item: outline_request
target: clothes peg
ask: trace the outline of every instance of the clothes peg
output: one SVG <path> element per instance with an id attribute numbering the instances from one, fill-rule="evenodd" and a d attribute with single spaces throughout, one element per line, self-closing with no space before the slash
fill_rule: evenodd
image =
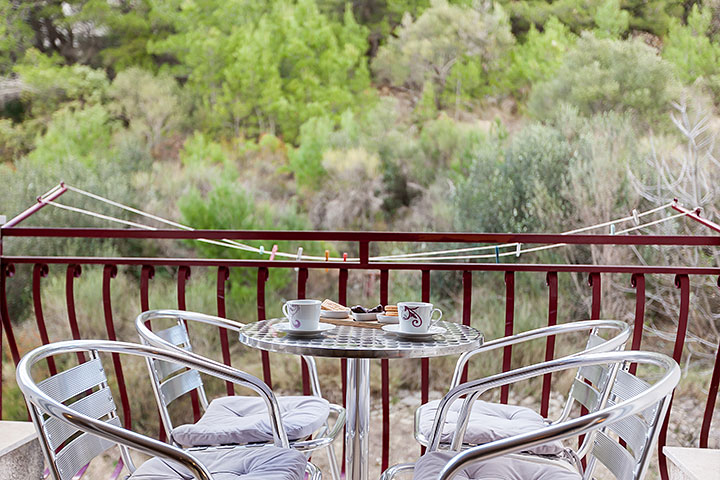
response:
<path id="1" fill-rule="evenodd" d="M 261 245 L 259 248 L 259 253 L 261 256 L 265 254 L 265 251 L 264 246 Z"/>
<path id="2" fill-rule="evenodd" d="M 633 220 L 636 226 L 640 224 L 640 221 L 637 209 L 633 209 L 632 212 L 632 214 Z"/>
<path id="3" fill-rule="evenodd" d="M 302 259 L 303 247 L 299 247 L 297 253 L 296 261 L 300 262 Z M 296 272 L 300 270 L 296 266 L 295 270 Z"/>
<path id="4" fill-rule="evenodd" d="M 343 253 L 343 262 L 346 262 L 347 260 L 348 253 L 347 255 L 347 253 Z"/>
<path id="5" fill-rule="evenodd" d="M 616 230 L 615 225 L 616 224 L 611 224 L 610 227 L 610 235 L 615 235 Z"/>
<path id="6" fill-rule="evenodd" d="M 499 248 L 498 246 L 495 246 L 495 255 L 496 263 L 500 263 Z"/>
<path id="7" fill-rule="evenodd" d="M 269 261 L 273 261 L 278 250 L 278 245 L 274 244 L 271 250 Z"/>
<path id="8" fill-rule="evenodd" d="M 516 251 L 515 253 L 517 258 L 519 258 L 521 254 L 522 243 L 517 243 L 516 246 Z"/>
<path id="9" fill-rule="evenodd" d="M 325 250 L 325 262 L 329 262 L 329 250 Z M 327 272 L 330 270 L 327 268 L 326 267 L 325 272 Z"/>

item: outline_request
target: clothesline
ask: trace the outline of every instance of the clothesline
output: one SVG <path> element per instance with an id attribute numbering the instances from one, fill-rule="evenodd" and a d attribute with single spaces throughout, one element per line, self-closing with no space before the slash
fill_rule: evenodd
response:
<path id="1" fill-rule="evenodd" d="M 536 252 L 569 245 L 565 243 L 546 245 L 523 249 L 522 244 L 515 242 L 503 244 L 428 251 L 370 257 L 371 261 L 428 261 L 486 259 L 495 258 L 497 262 L 502 257 Z M 688 211 L 642 224 L 639 219 L 671 207 L 674 203 L 670 203 L 641 212 L 634 210 L 628 216 L 564 232 L 560 235 L 570 235 L 589 231 L 610 226 L 612 233 L 618 235 L 628 233 L 662 223 L 688 215 Z M 296 253 L 278 251 L 276 244 L 271 250 L 265 250 L 264 246 L 255 247 L 230 239 L 213 240 L 207 239 L 196 239 L 200 242 L 268 256 L 272 259 L 276 257 L 290 258 L 297 260 L 328 261 L 332 262 L 355 261 L 360 259 L 348 257 L 346 253 L 341 257 L 331 257 L 327 251 L 325 256 L 304 255 L 301 246 Z M 70 185 L 64 185 L 68 190 L 140 216 L 186 231 L 196 231 L 191 227 L 138 209 Z M 124 225 L 147 230 L 157 230 L 156 227 L 126 220 L 54 201 L 44 199 L 58 189 L 58 185 L 39 198 L 40 202 L 51 206 Z M 615 232 L 615 225 L 634 220 L 635 226 Z M 467 255 L 446 255 L 452 253 L 463 253 L 477 251 L 494 251 L 494 253 Z M 499 251 L 512 247 L 512 251 Z"/>

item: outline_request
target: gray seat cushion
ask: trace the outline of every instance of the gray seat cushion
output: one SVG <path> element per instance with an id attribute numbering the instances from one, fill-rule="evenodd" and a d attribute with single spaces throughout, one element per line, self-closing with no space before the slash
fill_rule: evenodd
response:
<path id="1" fill-rule="evenodd" d="M 214 449 L 189 452 L 199 460 L 210 472 L 215 480 L 302 480 L 307 462 L 304 456 L 298 451 L 273 447 L 257 448 Z M 194 478 L 190 471 L 180 464 L 159 458 L 153 458 L 139 467 L 128 479 L 135 480 L 189 480 Z"/>
<path id="2" fill-rule="evenodd" d="M 546 426 L 544 420 L 540 415 L 529 408 L 502 404 L 497 404 L 478 400 L 473 403 L 472 409 L 464 438 L 464 443 L 478 445 L 520 434 L 530 432 Z M 433 423 L 439 404 L 439 400 L 434 400 L 420 407 L 419 416 L 419 430 L 425 438 L 430 438 Z M 452 404 L 446 418 L 446 422 L 442 429 L 441 443 L 450 443 L 455 430 L 463 400 L 458 400 Z M 549 443 L 529 448 L 530 452 L 542 455 L 558 455 L 564 451 L 563 444 L 557 440 Z"/>
<path id="3" fill-rule="evenodd" d="M 173 439 L 180 445 L 187 446 L 242 444 L 257 442 L 269 442 L 273 440 L 269 414 L 264 400 L 260 397 L 244 396 L 229 396 L 215 399 L 210 403 L 207 410 L 197 423 L 178 426 L 172 432 Z M 312 396 L 277 397 L 283 424 L 290 440 L 296 440 L 304 438 L 316 431 L 326 422 L 329 414 L 329 403 L 324 399 Z"/>
<path id="4" fill-rule="evenodd" d="M 476 463 L 464 469 L 455 476 L 452 480 L 581 480 L 581 475 L 572 468 L 569 464 L 565 465 L 562 460 L 548 461 L 519 459 L 517 455 L 496 458 Z M 437 480 L 442 469 L 457 452 L 435 451 L 426 454 L 417 461 L 414 472 L 413 480 Z"/>

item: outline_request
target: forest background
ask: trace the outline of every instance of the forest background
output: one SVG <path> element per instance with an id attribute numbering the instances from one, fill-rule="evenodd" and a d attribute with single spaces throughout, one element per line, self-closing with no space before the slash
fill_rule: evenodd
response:
<path id="1" fill-rule="evenodd" d="M 720 1 L 632 0 L 481 1 L 411 0 L 185 0 L 0 1 L 0 212 L 11 218 L 60 181 L 197 228 L 511 232 L 563 232 L 666 204 L 674 198 L 717 221 L 720 172 L 714 139 L 720 125 Z M 75 241 L 32 242 L 5 238 L 5 254 L 251 257 L 235 250 L 193 242 Z M 564 248 L 505 261 L 718 265 L 717 249 L 602 248 Z M 718 288 L 709 280 L 694 283 L 685 381 L 703 390 L 718 340 Z M 659 276 L 648 283 L 647 328 L 659 350 L 670 351 L 678 305 L 672 278 Z M 473 312 L 489 338 L 502 335 L 504 300 L 500 276 L 475 275 Z M 33 320 L 29 272 L 19 268 L 15 279 L 8 281 L 10 311 L 23 352 L 40 341 Z M 77 281 L 78 313 L 83 337 L 105 337 L 99 291 L 101 271 L 88 267 Z M 547 307 L 544 279 L 527 274 L 517 284 L 516 331 L 543 325 Z M 131 323 L 139 310 L 136 270 L 121 270 L 112 288 L 120 339 L 137 340 Z M 63 272 L 51 270 L 42 293 L 52 339 L 68 338 Z M 255 273 L 234 270 L 228 285 L 228 315 L 246 322 L 255 318 Z M 588 317 L 587 280 L 569 275 L 561 277 L 560 322 Z M 632 320 L 632 289 L 625 277 L 603 279 L 603 316 Z M 451 273 L 432 276 L 432 296 L 450 319 L 459 318 L 459 277 Z M 188 308 L 214 314 L 214 273 L 197 270 L 188 284 Z M 27 221 L 27 225 L 110 226 L 107 222 L 48 207 Z M 268 288 L 268 315 L 279 315 L 282 300 L 294 296 L 294 272 L 272 272 Z M 160 271 L 152 282 L 151 307 L 175 307 L 174 271 Z M 392 274 L 390 299 L 396 301 L 419 295 L 419 277 Z M 349 282 L 351 303 L 378 303 L 372 277 Z M 709 234 L 702 226 L 681 218 L 640 233 Z M 309 296 L 334 298 L 335 277 L 322 271 L 311 273 Z M 297 390 L 298 366 L 274 363 L 274 381 L 277 389 Z M 129 220 L 138 218 L 78 195 L 66 194 L 67 203 Z M 418 390 L 416 364 L 392 370 L 393 389 Z M 24 408 L 17 388 L 5 382 L 5 417 L 24 418 Z M 138 429 L 156 428 L 149 398 L 136 397 Z M 330 396 L 339 397 L 338 365 L 320 362 Z M 304 245 L 306 253 L 341 255 L 348 245 Z M 258 373 L 259 355 L 236 347 L 246 369 Z M 517 353 L 515 361 L 541 360 L 542 345 Z M 400 253 L 430 246 L 398 245 L 381 253 Z M 198 348 L 216 354 L 214 335 L 206 337 Z M 441 392 L 446 375 L 435 375 L 432 387 Z M 297 244 L 280 244 L 280 250 L 296 251 Z M 7 379 L 13 374 L 10 361 L 3 363 Z M 699 430 L 687 429 L 689 444 Z"/>

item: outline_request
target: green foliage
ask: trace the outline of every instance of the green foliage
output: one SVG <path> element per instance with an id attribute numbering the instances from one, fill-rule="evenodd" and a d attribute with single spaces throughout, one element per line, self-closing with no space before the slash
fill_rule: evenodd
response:
<path id="1" fill-rule="evenodd" d="M 114 101 L 112 106 L 115 113 L 127 122 L 131 131 L 143 138 L 151 150 L 157 147 L 160 142 L 176 130 L 181 123 L 183 113 L 178 98 L 178 88 L 174 79 L 165 73 L 155 76 L 151 73 L 136 67 L 132 67 L 118 74 L 112 84 L 109 93 Z"/>
<path id="2" fill-rule="evenodd" d="M 26 11 L 28 8 L 27 2 L 19 2 L 11 0 L 0 0 L 0 41 L 0 75 L 6 75 L 11 72 L 14 64 L 21 58 L 25 51 L 32 43 L 32 37 L 33 33 L 30 25 L 25 22 Z"/>
<path id="3" fill-rule="evenodd" d="M 14 67 L 14 71 L 24 84 L 24 99 L 29 106 L 28 110 L 35 116 L 45 115 L 54 111 L 64 102 L 75 101 L 82 105 L 99 103 L 105 99 L 109 84 L 107 77 L 104 71 L 91 68 L 87 66 L 78 64 L 68 66 L 63 64 L 62 59 L 57 56 L 46 56 L 34 48 L 27 51 L 22 61 Z"/>
<path id="4" fill-rule="evenodd" d="M 403 19 L 402 24 L 396 31 L 396 37 L 389 39 L 387 45 L 381 47 L 372 66 L 378 80 L 396 85 L 403 85 L 418 92 L 422 91 L 427 80 L 432 80 L 436 89 L 436 98 L 448 88 L 451 92 L 455 92 L 461 77 L 467 82 L 459 86 L 462 92 L 474 92 L 487 82 L 487 73 L 500 66 L 505 53 L 514 41 L 507 17 L 500 7 L 482 3 L 473 8 L 450 5 L 444 0 L 436 0 L 414 22 L 408 14 Z M 455 68 L 465 71 L 457 74 L 452 83 L 449 79 Z"/>
<path id="5" fill-rule="evenodd" d="M 240 129 L 255 135 L 264 132 L 277 132 L 290 142 L 297 137 L 300 125 L 313 116 L 338 114 L 357 103 L 357 98 L 369 87 L 369 76 L 364 56 L 367 30 L 356 23 L 351 13 L 346 13 L 343 24 L 334 23 L 319 12 L 314 0 L 301 0 L 297 2 L 279 1 L 263 8 L 258 6 L 241 13 L 237 11 L 240 2 L 202 2 L 183 3 L 172 21 L 177 32 L 152 46 L 153 52 L 174 54 L 181 63 L 174 71 L 188 76 L 188 90 L 201 101 L 203 121 L 209 127 L 239 133 Z M 227 18 L 238 18 L 240 22 L 228 22 Z"/>
<path id="6" fill-rule="evenodd" d="M 178 200 L 183 223 L 199 229 L 271 230 L 278 229 L 301 230 L 307 228 L 307 223 L 296 211 L 294 205 L 290 204 L 280 207 L 273 205 L 255 201 L 251 192 L 242 188 L 238 182 L 225 180 L 220 182 L 204 196 L 195 188 Z M 254 269 L 240 269 L 235 271 L 229 282 L 230 295 L 235 303 L 245 304 L 255 301 L 257 273 Z M 205 243 L 194 242 L 193 246 L 200 255 L 209 258 L 247 258 L 248 254 L 236 249 Z M 292 280 L 291 272 L 273 271 L 268 280 L 266 288 L 271 291 L 283 288 Z M 278 242 L 279 250 L 286 251 L 292 249 L 287 242 Z M 252 258 L 257 258 L 255 253 Z"/>
<path id="7" fill-rule="evenodd" d="M 567 52 L 574 46 L 577 38 L 569 29 L 555 17 L 551 17 L 543 26 L 542 31 L 538 31 L 532 24 L 524 42 L 516 44 L 510 52 L 510 66 L 506 69 L 495 72 L 491 81 L 498 93 L 511 93 L 522 99 L 527 95 L 530 87 L 535 83 L 547 80 L 553 76 L 561 65 Z"/>
<path id="8" fill-rule="evenodd" d="M 629 29 L 629 12 L 621 8 L 620 0 L 604 0 L 598 7 L 595 13 L 594 19 L 597 26 L 595 33 L 598 38 L 618 38 L 624 34 Z"/>
<path id="9" fill-rule="evenodd" d="M 35 149 L 28 155 L 28 159 L 38 165 L 76 161 L 90 168 L 101 159 L 112 159 L 114 154 L 111 148 L 112 137 L 118 125 L 110 116 L 108 111 L 100 105 L 94 105 L 83 109 L 63 108 L 54 113 L 46 133 L 36 141 Z"/>
<path id="10" fill-rule="evenodd" d="M 513 30 L 517 35 L 528 31 L 531 25 L 540 26 L 546 23 L 550 17 L 556 17 L 573 31 L 578 34 L 585 30 L 589 30 L 600 25 L 596 23 L 597 17 L 598 1 L 592 0 L 502 0 L 503 6 L 508 10 L 513 26 Z M 677 0 L 622 0 L 620 7 L 629 14 L 628 21 L 630 29 L 646 31 L 656 35 L 662 35 L 666 33 L 670 22 L 673 17 L 681 17 L 684 12 L 684 2 Z M 605 21 L 617 21 L 611 19 Z"/>
<path id="11" fill-rule="evenodd" d="M 688 84 L 692 83 L 700 79 L 701 83 L 708 85 L 716 94 L 720 91 L 720 74 L 718 66 L 720 65 L 720 45 L 708 36 L 711 25 L 711 10 L 708 6 L 701 9 L 694 5 L 688 18 L 687 24 L 683 25 L 679 20 L 675 20 L 671 23 L 669 31 L 664 44 L 662 54 L 664 58 L 674 66 L 679 79 Z"/>
<path id="12" fill-rule="evenodd" d="M 564 104 L 575 106 L 581 115 L 588 116 L 607 111 L 631 112 L 647 124 L 654 124 L 666 113 L 676 85 L 674 76 L 667 63 L 658 57 L 653 49 L 639 41 L 626 41 L 597 38 L 590 34 L 584 34 L 578 41 L 574 49 L 569 52 L 554 78 L 534 85 L 529 101 L 529 110 L 538 119 L 549 119 L 558 114 Z"/>
<path id="13" fill-rule="evenodd" d="M 456 213 L 456 227 L 461 231 L 482 231 L 501 232 L 506 231 L 529 232 L 536 231 L 540 226 L 536 211 L 545 207 L 534 202 L 536 197 L 543 195 L 556 199 L 568 179 L 568 169 L 576 154 L 570 142 L 557 130 L 549 126 L 531 125 L 518 133 L 505 148 L 499 140 L 479 145 L 474 154 L 474 160 L 466 176 L 460 177 L 456 185 L 455 201 Z"/>

